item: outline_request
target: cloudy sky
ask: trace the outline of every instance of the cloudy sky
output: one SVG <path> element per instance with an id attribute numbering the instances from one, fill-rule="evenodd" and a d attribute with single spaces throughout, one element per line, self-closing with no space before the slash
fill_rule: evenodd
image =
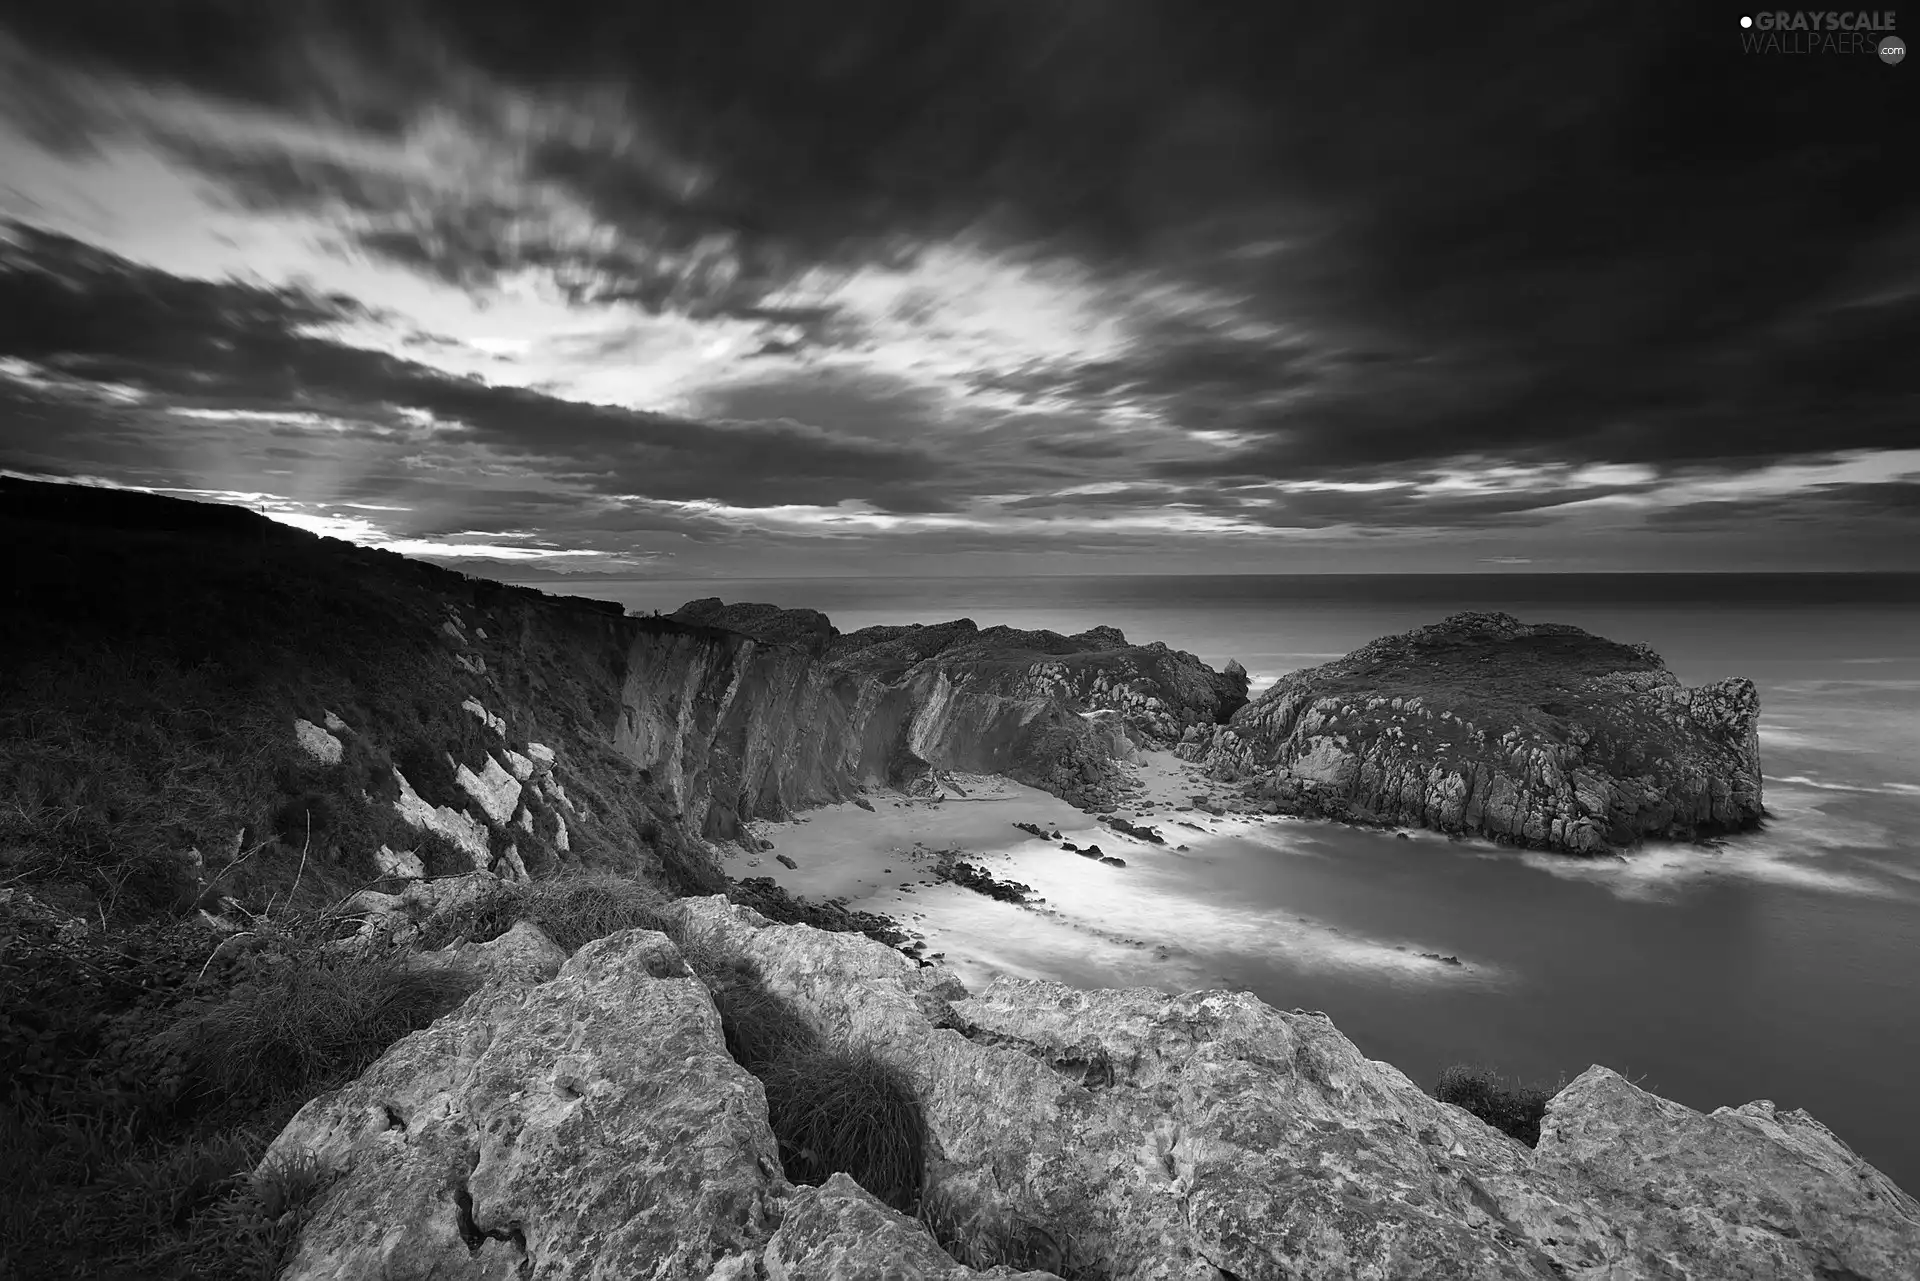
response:
<path id="1" fill-rule="evenodd" d="M 786 574 L 1920 568 L 1920 209 L 1911 157 L 1920 68 L 1862 56 L 1742 54 L 1737 16 L 1658 2 L 1511 5 L 1478 20 L 1453 5 L 1102 0 L 752 1 L 59 0 L 0 17 L 0 470 L 240 501 L 301 526 L 417 554 L 557 569 L 742 576 Z"/>

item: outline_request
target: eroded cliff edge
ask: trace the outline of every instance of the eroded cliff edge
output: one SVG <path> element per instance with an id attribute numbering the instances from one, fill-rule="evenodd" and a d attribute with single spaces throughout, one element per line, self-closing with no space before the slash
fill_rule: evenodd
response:
<path id="1" fill-rule="evenodd" d="M 1752 681 L 1737 678 L 1686 688 L 1648 646 L 1613 643 L 1566 624 L 1526 624 L 1505 613 L 1461 613 L 1436 624 L 1375 641 L 1333 662 L 1286 675 L 1221 727 L 1189 730 L 1178 751 L 1222 778 L 1246 780 L 1251 795 L 1286 813 L 1408 825 L 1573 853 L 1596 854 L 1647 837 L 1694 839 L 1754 828 L 1763 817 L 1757 694 Z"/>
<path id="2" fill-rule="evenodd" d="M 1248 677 L 1235 663 L 1223 674 L 1164 644 L 1129 645 L 1121 632 L 1105 626 L 1072 636 L 999 627 L 982 629 L 966 618 L 940 624 L 873 627 L 842 635 L 818 612 L 709 600 L 692 602 L 668 619 L 636 619 L 613 742 L 676 794 L 690 829 L 710 838 L 733 837 L 748 818 L 783 818 L 799 807 L 843 799 L 873 785 L 909 786 L 931 768 L 1006 775 L 1091 809 L 1112 804 L 1121 781 L 1115 767 L 1142 746 L 1172 746 L 1191 730 L 1222 722 L 1245 703 Z"/>

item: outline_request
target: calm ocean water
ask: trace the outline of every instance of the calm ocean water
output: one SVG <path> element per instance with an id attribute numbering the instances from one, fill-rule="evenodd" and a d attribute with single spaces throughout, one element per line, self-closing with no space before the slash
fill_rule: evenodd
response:
<path id="1" fill-rule="evenodd" d="M 1278 1007 L 1325 1010 L 1364 1050 L 1429 1085 L 1445 1064 L 1469 1060 L 1548 1082 L 1601 1062 L 1701 1110 L 1761 1098 L 1809 1110 L 1911 1192 L 1920 1186 L 1920 764 L 1920 576 L 1651 575 L 1462 576 L 742 580 L 590 583 L 578 593 L 665 612 L 701 596 L 822 609 L 840 628 L 961 618 L 1070 632 L 1104 622 L 1139 642 L 1161 640 L 1217 666 L 1234 657 L 1264 680 L 1461 609 L 1503 609 L 1529 621 L 1569 622 L 1616 640 L 1650 642 L 1685 682 L 1745 675 L 1760 685 L 1768 826 L 1719 850 L 1654 845 L 1621 862 L 1586 862 L 1433 839 L 1407 841 L 1320 824 L 1278 823 L 1250 837 L 1197 845 L 1191 857 L 1137 869 L 1154 910 L 1100 925 L 1150 933 L 1202 960 L 1210 977 L 1250 988 Z M 1096 973 L 1063 947 L 1028 959 L 1032 969 L 1077 983 L 1146 981 L 1139 975 Z M 1401 947 L 1460 955 L 1464 970 L 1379 963 Z"/>

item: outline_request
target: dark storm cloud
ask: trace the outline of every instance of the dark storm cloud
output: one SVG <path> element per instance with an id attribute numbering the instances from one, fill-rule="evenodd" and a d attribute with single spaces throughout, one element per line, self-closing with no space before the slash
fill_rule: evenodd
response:
<path id="1" fill-rule="evenodd" d="M 980 370 L 972 385 L 1081 407 L 1145 407 L 1179 428 L 1233 433 L 1240 445 L 1203 456 L 1136 455 L 1064 420 L 1027 451 L 1196 485 L 1271 477 L 1408 475 L 1444 459 L 1590 461 L 1733 470 L 1788 456 L 1913 444 L 1912 352 L 1920 349 L 1920 215 L 1912 166 L 1895 164 L 1912 104 L 1898 72 L 1853 58 L 1744 56 L 1732 17 L 1646 1 L 1522 5 L 1488 16 L 1436 5 L 1095 2 L 617 4 L 556 0 L 522 6 L 437 0 L 261 5 L 252 0 L 129 7 L 110 0 L 74 0 L 19 20 L 22 39 L 59 57 L 398 138 L 418 110 L 438 105 L 489 138 L 510 134 L 512 100 L 549 105 L 557 115 L 529 141 L 520 178 L 565 192 L 622 236 L 611 245 L 570 237 L 495 194 L 436 200 L 352 161 L 289 164 L 212 148 L 196 160 L 259 209 L 336 201 L 368 220 L 356 233 L 371 252 L 474 289 L 529 264 L 548 271 L 570 297 L 793 326 L 761 348 L 772 356 L 861 340 L 829 304 L 784 311 L 772 292 L 807 267 L 907 261 L 924 244 L 965 230 L 1008 252 L 1078 261 L 1121 299 L 1151 283 L 1182 287 L 1201 300 L 1130 318 L 1133 344 L 1116 357 Z M 267 327 L 246 356 L 212 365 L 235 394 L 399 399 L 460 420 L 503 451 L 609 451 L 609 467 L 653 493 L 773 496 L 785 468 L 811 502 L 866 495 L 937 511 L 965 469 L 935 487 L 909 441 L 940 429 L 871 387 L 797 410 L 798 382 L 715 394 L 716 415 L 763 421 L 697 433 L 686 424 L 467 384 Z M 1539 495 L 1423 500 L 1395 493 L 1292 496 L 1275 507 L 1302 522 L 1523 519 Z M 156 353 L 126 335 L 96 372 L 186 394 L 184 352 Z M 721 472 L 716 442 L 752 461 L 739 476 Z"/>
<path id="2" fill-rule="evenodd" d="M 1735 529 L 1787 522 L 1822 524 L 1844 523 L 1857 526 L 1865 523 L 1908 522 L 1920 516 L 1920 478 L 1888 481 L 1825 485 L 1790 496 L 1774 495 L 1705 501 L 1659 511 L 1649 518 L 1649 523 L 1663 527 L 1714 527 Z"/>
<path id="3" fill-rule="evenodd" d="M 644 492 L 653 498 L 829 504 L 882 492 L 920 511 L 933 501 L 916 495 L 915 486 L 932 472 L 931 459 L 907 444 L 839 437 L 820 428 L 793 422 L 699 422 L 559 399 L 536 392 L 449 376 L 421 365 L 323 337 L 316 328 L 363 314 L 352 300 L 238 283 L 184 280 L 27 227 L 0 226 L 0 355 L 45 366 L 76 382 L 126 386 L 158 400 L 136 411 L 147 416 L 170 408 L 319 413 L 365 426 L 401 421 L 400 409 L 420 410 L 456 427 L 461 448 L 483 447 L 497 457 L 581 465 L 603 491 Z M 86 432 L 98 443 L 134 432 L 110 406 L 95 409 Z"/>

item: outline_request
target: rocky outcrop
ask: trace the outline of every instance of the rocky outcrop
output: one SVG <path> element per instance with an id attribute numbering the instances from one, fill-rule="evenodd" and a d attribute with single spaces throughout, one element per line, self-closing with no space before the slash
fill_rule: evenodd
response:
<path id="1" fill-rule="evenodd" d="M 891 1064 L 920 1103 L 927 1138 L 919 1226 L 837 1176 L 820 1189 L 793 1188 L 782 1175 L 760 1084 L 728 1059 L 716 1008 L 664 935 L 634 930 L 587 946 L 544 986 L 506 974 L 436 1025 L 399 1043 L 358 1081 L 307 1105 L 274 1143 L 267 1160 L 316 1159 L 337 1178 L 316 1206 L 285 1277 L 961 1277 L 969 1264 L 1008 1262 L 1045 1274 L 1151 1281 L 1300 1277 L 1906 1279 L 1920 1267 L 1920 1206 L 1808 1117 L 1757 1103 L 1704 1115 L 1643 1092 L 1602 1067 L 1585 1073 L 1550 1102 L 1538 1149 L 1532 1151 L 1365 1056 L 1321 1014 L 1276 1011 L 1244 992 L 1078 991 L 1037 980 L 1000 979 L 979 995 L 867 938 L 782 926 L 717 898 L 682 901 L 680 927 L 827 1040 Z"/>
<path id="2" fill-rule="evenodd" d="M 636 619 L 614 739 L 621 751 L 671 788 L 692 828 L 708 837 L 732 837 L 751 818 L 780 818 L 805 805 L 847 798 L 869 785 L 907 786 L 931 769 L 1002 773 L 1089 807 L 1112 803 L 1119 781 L 1116 765 L 1144 743 L 1171 745 L 1190 727 L 1223 720 L 1245 701 L 1246 676 L 1225 676 L 1164 645 L 1130 646 L 1116 629 L 1098 628 L 1074 636 L 980 627 L 968 620 L 837 633 L 820 613 L 705 600 L 691 603 L 668 619 Z"/>
<path id="3" fill-rule="evenodd" d="M 1429 828 L 1581 854 L 1599 853 L 1647 837 L 1690 839 L 1751 828 L 1763 818 L 1755 687 L 1743 678 L 1687 689 L 1646 646 L 1616 644 L 1563 624 L 1523 624 L 1507 614 L 1468 614 L 1369 644 L 1334 662 L 1287 675 L 1221 727 L 1188 730 L 1178 751 L 1222 779 L 1248 781 L 1252 795 L 1279 811 Z"/>

